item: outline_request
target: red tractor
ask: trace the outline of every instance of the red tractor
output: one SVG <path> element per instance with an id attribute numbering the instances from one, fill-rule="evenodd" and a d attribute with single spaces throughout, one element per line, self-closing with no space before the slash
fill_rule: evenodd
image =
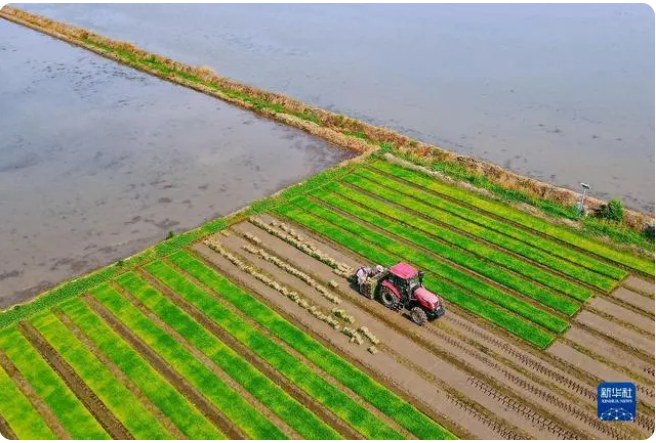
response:
<path id="1" fill-rule="evenodd" d="M 357 282 L 361 294 L 371 299 L 378 298 L 383 305 L 394 310 L 408 310 L 414 323 L 424 325 L 427 321 L 436 319 L 444 315 L 445 309 L 440 297 L 427 290 L 423 285 L 423 272 L 419 271 L 406 263 L 399 263 L 388 269 L 378 266 L 373 269 L 367 266 L 359 268 L 356 273 Z"/>

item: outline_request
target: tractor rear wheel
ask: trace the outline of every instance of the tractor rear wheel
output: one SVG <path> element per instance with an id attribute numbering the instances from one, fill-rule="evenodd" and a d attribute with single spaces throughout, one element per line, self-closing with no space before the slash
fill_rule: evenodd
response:
<path id="1" fill-rule="evenodd" d="M 397 296 L 387 287 L 383 287 L 380 291 L 380 300 L 383 305 L 388 308 L 393 310 L 397 309 L 399 304 L 399 300 Z"/>
<path id="2" fill-rule="evenodd" d="M 428 320 L 427 315 L 423 309 L 417 306 L 410 311 L 411 318 L 413 322 L 420 326 L 423 326 Z"/>

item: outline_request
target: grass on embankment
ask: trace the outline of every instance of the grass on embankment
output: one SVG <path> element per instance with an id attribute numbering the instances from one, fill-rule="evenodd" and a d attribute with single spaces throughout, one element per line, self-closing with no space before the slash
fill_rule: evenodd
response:
<path id="1" fill-rule="evenodd" d="M 393 175 L 442 195 L 452 198 L 472 206 L 482 211 L 489 213 L 569 244 L 585 251 L 643 273 L 654 276 L 654 263 L 606 246 L 598 242 L 587 239 L 576 232 L 565 227 L 552 224 L 545 220 L 496 201 L 488 199 L 454 186 L 449 185 L 419 172 L 409 170 L 387 162 L 375 162 L 371 166 L 379 170 Z"/>
<path id="2" fill-rule="evenodd" d="M 329 350 L 316 340 L 287 321 L 267 306 L 231 283 L 224 277 L 190 255 L 182 252 L 171 255 L 171 260 L 240 310 L 329 374 L 359 395 L 408 431 L 421 439 L 453 439 L 457 438 L 407 402 L 403 400 L 338 355 Z"/>
<path id="3" fill-rule="evenodd" d="M 533 313 L 550 315 L 505 294 L 499 299 L 483 291 L 480 298 L 464 291 L 441 278 L 433 278 L 429 269 L 429 274 L 425 281 L 427 288 L 439 294 L 450 302 L 460 306 L 464 309 L 483 318 L 540 348 L 545 348 L 555 339 L 552 334 L 530 323 L 527 319 L 519 317 L 499 308 L 494 304 L 505 305 L 516 310 L 523 311 L 522 306 Z M 388 267 L 398 263 L 399 259 L 394 253 L 388 253 L 369 239 L 357 234 L 352 234 L 325 221 L 297 207 L 287 205 L 277 208 L 276 213 L 311 230 L 320 234 L 375 263 Z M 410 256 L 407 261 L 413 262 Z M 401 258 L 405 257 L 402 252 Z M 563 327 L 567 326 L 566 321 Z"/>

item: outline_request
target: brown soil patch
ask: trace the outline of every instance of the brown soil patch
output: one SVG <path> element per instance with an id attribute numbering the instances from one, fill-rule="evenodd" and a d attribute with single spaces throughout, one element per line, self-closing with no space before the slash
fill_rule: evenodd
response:
<path id="1" fill-rule="evenodd" d="M 58 373 L 60 377 L 101 425 L 114 439 L 125 440 L 133 438 L 129 431 L 123 425 L 109 410 L 106 406 L 84 382 L 70 366 L 39 333 L 32 325 L 23 321 L 20 325 L 20 329 L 23 334 L 31 343 L 49 365 Z"/>
<path id="2" fill-rule="evenodd" d="M 653 336 L 655 328 L 655 324 L 654 320 L 622 307 L 603 298 L 595 297 L 587 303 L 587 306 L 593 308 L 626 324 L 634 326 L 636 328 Z"/>
<path id="3" fill-rule="evenodd" d="M 611 296 L 643 311 L 649 313 L 653 315 L 655 311 L 655 307 L 656 303 L 654 299 L 646 297 L 638 293 L 632 291 L 624 287 L 620 287 L 611 294 Z"/>
<path id="4" fill-rule="evenodd" d="M 6 439 L 11 440 L 15 440 L 19 439 L 17 437 L 7 422 L 1 414 L 0 417 L 0 434 Z"/>
<path id="5" fill-rule="evenodd" d="M 4 353 L 0 350 L 0 365 L 4 370 L 13 380 L 16 385 L 23 394 L 31 403 L 50 429 L 54 432 L 58 439 L 73 439 L 63 426 L 57 417 L 50 408 L 23 376 L 18 369 Z"/>
<path id="6" fill-rule="evenodd" d="M 655 294 L 655 285 L 654 280 L 650 281 L 631 275 L 626 278 L 622 283 L 622 286 L 632 289 L 636 290 L 638 292 L 650 295 L 653 298 Z"/>
<path id="7" fill-rule="evenodd" d="M 352 440 L 364 438 L 346 423 L 325 408 L 313 398 L 265 362 L 236 339 L 211 320 L 207 316 L 185 300 L 173 292 L 143 270 L 142 276 L 161 292 L 173 301 L 180 309 L 193 318 L 216 337 L 230 347 L 249 362 L 260 372 L 279 386 L 289 395 L 346 438 Z"/>
<path id="8" fill-rule="evenodd" d="M 575 321 L 623 345 L 641 352 L 651 357 L 652 361 L 654 357 L 654 336 L 649 337 L 621 326 L 589 311 L 584 310 L 576 316 Z"/>
<path id="9" fill-rule="evenodd" d="M 109 326 L 146 359 L 152 367 L 156 370 L 173 386 L 181 393 L 187 397 L 215 426 L 223 432 L 231 439 L 244 439 L 245 437 L 228 418 L 223 415 L 216 407 L 203 396 L 181 376 L 176 372 L 157 354 L 146 344 L 138 338 L 122 323 L 109 311 L 92 297 L 85 297 L 84 300 L 96 313 L 102 317 Z"/>
<path id="10" fill-rule="evenodd" d="M 102 352 L 64 313 L 60 310 L 56 310 L 55 313 L 60 320 L 91 352 L 111 373 L 117 379 L 133 394 L 152 416 L 156 418 L 164 428 L 173 436 L 177 439 L 186 439 L 186 437 L 175 425 L 168 416 L 161 411 L 141 390 L 130 378 L 123 373 L 121 369 L 117 366 L 106 356 Z"/>

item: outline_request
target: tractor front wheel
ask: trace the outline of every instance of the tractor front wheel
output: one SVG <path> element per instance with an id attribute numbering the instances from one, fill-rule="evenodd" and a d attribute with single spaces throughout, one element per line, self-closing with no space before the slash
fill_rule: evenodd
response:
<path id="1" fill-rule="evenodd" d="M 413 322 L 420 326 L 423 326 L 428 320 L 427 315 L 423 309 L 417 306 L 410 311 L 411 318 Z"/>
<path id="2" fill-rule="evenodd" d="M 393 310 L 397 309 L 399 304 L 399 300 L 397 296 L 387 287 L 383 287 L 380 291 L 380 300 L 383 305 L 388 308 Z"/>

